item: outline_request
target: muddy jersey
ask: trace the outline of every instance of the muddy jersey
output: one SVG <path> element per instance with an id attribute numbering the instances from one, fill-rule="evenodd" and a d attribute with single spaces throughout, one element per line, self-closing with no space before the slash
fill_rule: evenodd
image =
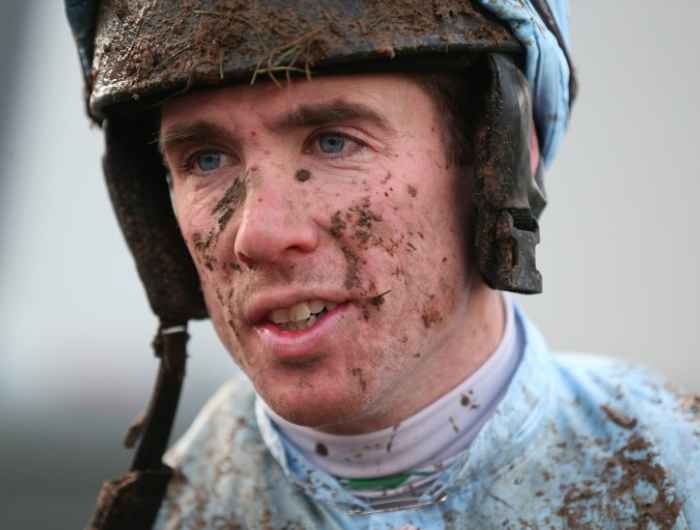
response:
<path id="1" fill-rule="evenodd" d="M 582 355 L 552 356 L 539 333 L 516 308 L 516 323 L 524 337 L 522 361 L 496 410 L 467 449 L 452 459 L 429 485 L 397 500 L 388 485 L 386 494 L 370 498 L 354 495 L 352 489 L 314 466 L 280 436 L 266 431 L 255 413 L 255 393 L 249 383 L 241 378 L 225 385 L 207 405 L 186 434 L 165 458 L 176 470 L 155 526 L 158 530 L 193 529 L 329 530 L 333 529 L 396 530 L 566 528 L 700 530 L 700 397 L 678 395 L 644 371 L 609 359 Z"/>

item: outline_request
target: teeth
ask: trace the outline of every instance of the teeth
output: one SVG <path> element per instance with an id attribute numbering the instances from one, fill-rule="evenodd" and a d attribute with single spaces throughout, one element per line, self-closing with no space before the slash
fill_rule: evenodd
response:
<path id="1" fill-rule="evenodd" d="M 280 308 L 282 309 L 277 309 L 272 312 L 269 318 L 273 323 L 278 324 L 284 323 L 290 321 L 289 310 L 284 308 Z"/>
<path id="2" fill-rule="evenodd" d="M 314 300 L 309 302 L 309 308 L 311 313 L 319 313 L 326 307 L 326 303 L 320 300 Z"/>
<path id="3" fill-rule="evenodd" d="M 291 321 L 280 325 L 283 329 L 290 330 L 301 330 L 306 328 L 310 326 L 314 323 L 317 318 L 315 315 L 311 315 L 308 319 L 300 321 Z"/>
<path id="4" fill-rule="evenodd" d="M 291 321 L 299 321 L 306 320 L 311 314 L 309 306 L 305 301 L 300 303 L 296 304 L 289 309 L 289 313 Z"/>
<path id="5" fill-rule="evenodd" d="M 288 308 L 281 308 L 273 310 L 269 315 L 269 320 L 278 325 L 284 325 L 285 328 L 292 329 L 301 329 L 314 322 L 318 315 L 324 311 L 324 309 L 329 311 L 335 308 L 338 304 L 324 301 L 316 299 L 311 301 L 301 302 Z M 303 326 L 299 328 L 295 325 Z"/>

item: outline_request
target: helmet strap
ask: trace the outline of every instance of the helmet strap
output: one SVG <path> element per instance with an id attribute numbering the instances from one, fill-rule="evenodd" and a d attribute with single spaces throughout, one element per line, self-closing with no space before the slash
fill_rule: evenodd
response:
<path id="1" fill-rule="evenodd" d="M 96 511 L 87 530 L 149 530 L 153 526 L 174 471 L 162 462 L 172 429 L 184 379 L 187 354 L 186 345 L 189 338 L 186 323 L 161 323 L 153 342 L 154 353 L 160 360 L 159 372 L 143 426 L 143 433 L 129 472 L 118 479 L 105 482 L 99 494 Z M 131 428 L 130 442 L 135 442 L 133 435 L 136 429 Z"/>
<path id="2" fill-rule="evenodd" d="M 535 262 L 535 247 L 539 242 L 538 218 L 546 203 L 542 175 L 542 164 L 539 156 L 533 161 L 532 142 L 534 130 L 528 85 L 519 68 L 506 55 L 490 54 L 486 58 L 490 86 L 485 92 L 485 101 L 482 118 L 476 132 L 474 204 L 476 210 L 475 243 L 479 266 L 483 278 L 491 288 L 527 294 L 538 293 L 542 291 L 542 279 Z"/>

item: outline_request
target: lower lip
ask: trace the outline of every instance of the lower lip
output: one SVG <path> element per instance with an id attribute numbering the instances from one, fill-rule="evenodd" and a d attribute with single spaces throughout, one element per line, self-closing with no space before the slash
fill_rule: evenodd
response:
<path id="1" fill-rule="evenodd" d="M 310 326 L 301 330 L 285 330 L 274 324 L 269 322 L 260 325 L 255 328 L 262 341 L 272 352 L 275 357 L 281 361 L 290 362 L 307 362 L 318 355 L 317 349 L 326 334 L 330 332 L 344 316 L 349 308 L 349 303 L 339 305 L 330 311 L 325 312 Z"/>

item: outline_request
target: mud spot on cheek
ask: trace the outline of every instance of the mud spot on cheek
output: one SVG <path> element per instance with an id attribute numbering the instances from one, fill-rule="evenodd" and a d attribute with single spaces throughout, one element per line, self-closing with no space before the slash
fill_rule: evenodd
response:
<path id="1" fill-rule="evenodd" d="M 295 179 L 300 182 L 304 182 L 310 179 L 311 175 L 311 172 L 305 169 L 299 169 L 295 174 Z"/>
<path id="2" fill-rule="evenodd" d="M 346 210 L 344 214 L 339 210 L 334 213 L 331 217 L 330 227 L 329 231 L 332 236 L 337 239 L 343 236 L 348 225 L 353 225 L 354 229 L 351 235 L 352 238 L 360 242 L 362 248 L 368 248 L 370 244 L 381 244 L 382 240 L 381 237 L 372 236 L 372 229 L 374 222 L 382 222 L 382 216 L 371 210 L 369 197 L 364 197 L 361 202 L 350 207 Z"/>
<path id="3" fill-rule="evenodd" d="M 373 223 L 382 221 L 382 216 L 371 210 L 371 205 L 369 197 L 365 197 L 360 204 L 352 207 L 348 211 L 347 219 L 354 224 L 355 228 L 353 237 L 366 245 L 370 239 Z"/>
<path id="4" fill-rule="evenodd" d="M 217 261 L 215 257 L 210 253 L 210 248 L 216 236 L 214 230 L 211 230 L 207 236 L 206 239 L 202 238 L 201 234 L 198 232 L 193 233 L 192 241 L 195 252 L 195 258 L 206 268 L 211 271 L 213 271 Z"/>
<path id="5" fill-rule="evenodd" d="M 369 309 L 365 304 L 363 307 L 362 305 L 362 310 L 361 312 L 362 316 L 365 321 L 369 321 L 370 317 L 370 314 Z"/>
<path id="6" fill-rule="evenodd" d="M 247 175 L 243 175 L 235 178 L 233 182 L 225 192 L 223 196 L 218 202 L 212 211 L 212 214 L 217 216 L 217 221 L 219 232 L 223 231 L 236 209 L 246 198 L 246 185 Z"/>
<path id="7" fill-rule="evenodd" d="M 238 342 L 240 347 L 237 350 L 233 356 L 236 360 L 240 359 L 241 363 L 252 367 L 255 363 L 254 356 L 250 355 L 246 348 L 243 348 L 241 344 L 241 339 L 234 319 L 233 302 L 234 289 L 230 288 L 227 293 L 225 300 L 219 300 L 223 308 L 225 308 L 227 319 L 226 321 L 235 338 Z"/>
<path id="8" fill-rule="evenodd" d="M 347 266 L 344 283 L 344 287 L 349 290 L 360 286 L 359 269 L 359 263 L 360 261 L 357 255 L 349 247 L 343 246 L 342 250 Z"/>
<path id="9" fill-rule="evenodd" d="M 370 303 L 371 304 L 375 306 L 378 307 L 384 304 L 384 297 L 392 291 L 388 290 L 375 296 L 369 299 Z"/>
<path id="10" fill-rule="evenodd" d="M 441 314 L 434 306 L 432 302 L 427 304 L 423 307 L 421 317 L 424 326 L 427 330 L 433 325 L 442 322 L 443 318 Z"/>
<path id="11" fill-rule="evenodd" d="M 408 185 L 407 188 L 408 194 L 413 198 L 417 197 L 418 191 L 416 187 L 412 185 Z"/>
<path id="12" fill-rule="evenodd" d="M 346 227 L 346 223 L 342 219 L 340 211 L 336 211 L 331 218 L 331 226 L 329 231 L 332 236 L 337 239 L 341 237 Z"/>
<path id="13" fill-rule="evenodd" d="M 202 253 L 209 249 L 213 240 L 215 231 L 211 230 L 205 239 L 203 238 L 200 232 L 194 232 L 192 236 L 192 241 L 194 248 L 198 253 Z"/>
<path id="14" fill-rule="evenodd" d="M 361 286 L 359 272 L 360 264 L 365 262 L 358 257 L 358 252 L 366 250 L 373 245 L 382 245 L 382 238 L 372 233 L 374 223 L 382 221 L 382 217 L 371 209 L 370 197 L 364 197 L 360 202 L 353 205 L 343 212 L 338 210 L 331 216 L 329 233 L 336 239 L 343 240 L 348 243 L 340 247 L 346 263 L 346 272 L 343 286 L 348 290 Z M 349 238 L 345 237 L 349 226 L 353 227 Z M 373 291 L 375 287 L 370 287 L 369 292 Z"/>
<path id="15" fill-rule="evenodd" d="M 237 336 L 237 330 L 234 323 L 232 319 L 228 319 L 227 323 L 234 334 L 235 335 Z"/>
<path id="16" fill-rule="evenodd" d="M 358 378 L 358 382 L 363 393 L 364 392 L 365 392 L 367 388 L 367 383 L 364 378 L 363 376 L 363 372 L 361 368 L 352 368 L 351 371 L 352 376 Z"/>
<path id="17" fill-rule="evenodd" d="M 216 219 L 217 226 L 211 229 L 205 239 L 199 231 L 192 234 L 192 243 L 194 250 L 194 258 L 207 269 L 212 272 L 217 264 L 217 259 L 213 254 L 213 250 L 220 234 L 226 227 L 238 206 L 245 200 L 247 175 L 243 175 L 236 178 L 226 191 L 222 197 L 216 204 L 211 213 Z"/>
<path id="18" fill-rule="evenodd" d="M 225 301 L 223 296 L 219 288 L 217 287 L 215 287 L 215 292 L 217 299 L 222 306 L 226 305 L 225 304 Z"/>

